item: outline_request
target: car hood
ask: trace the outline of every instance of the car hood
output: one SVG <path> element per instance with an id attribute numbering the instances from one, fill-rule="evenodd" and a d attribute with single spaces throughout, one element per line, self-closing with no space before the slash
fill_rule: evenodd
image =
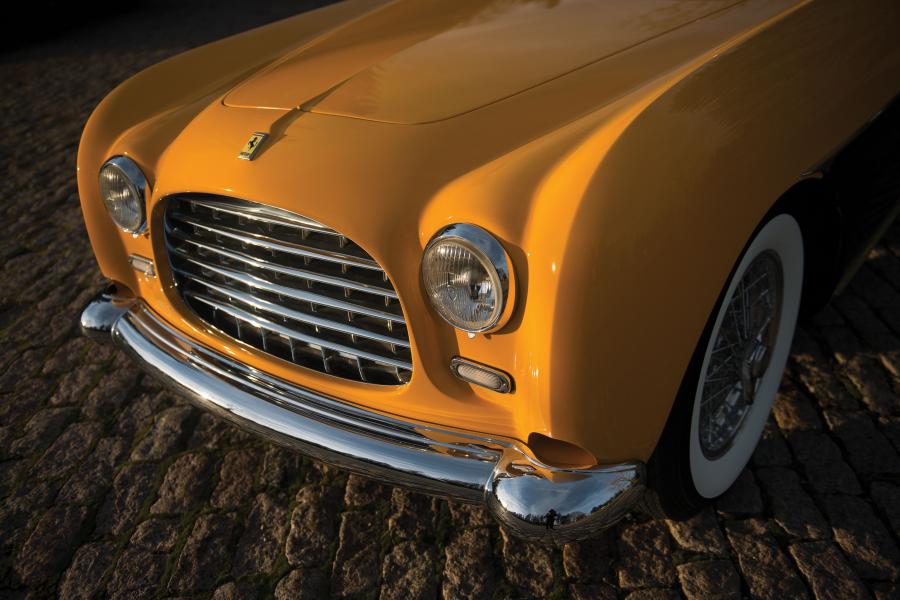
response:
<path id="1" fill-rule="evenodd" d="M 242 82 L 224 97 L 226 106 L 306 111 L 393 123 L 425 123 L 446 119 L 504 99 L 678 28 L 734 4 L 733 0 L 456 0 L 402 0 L 384 4 L 303 44 Z"/>

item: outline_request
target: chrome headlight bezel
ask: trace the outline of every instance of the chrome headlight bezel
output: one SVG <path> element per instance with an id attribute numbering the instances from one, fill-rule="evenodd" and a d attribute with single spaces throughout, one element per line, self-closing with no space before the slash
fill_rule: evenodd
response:
<path id="1" fill-rule="evenodd" d="M 147 224 L 146 206 L 149 187 L 146 178 L 138 165 L 128 157 L 119 155 L 111 158 L 102 165 L 98 173 L 100 195 L 110 217 L 117 226 L 125 232 L 137 235 L 146 232 Z M 104 195 L 103 173 L 109 169 L 114 169 L 124 178 L 126 186 L 138 205 L 136 211 L 139 218 L 132 222 L 123 223 L 116 216 L 116 212 L 112 200 Z"/>
<path id="2" fill-rule="evenodd" d="M 515 301 L 515 278 L 511 259 L 500 242 L 486 230 L 478 226 L 465 223 L 457 223 L 443 228 L 431 239 L 424 249 L 420 273 L 426 293 L 432 306 L 441 318 L 455 328 L 471 334 L 495 332 L 505 326 L 513 312 Z M 478 327 L 468 327 L 453 318 L 453 314 L 437 302 L 428 285 L 425 273 L 431 253 L 440 245 L 447 242 L 461 246 L 473 254 L 489 274 L 498 292 L 497 305 L 488 320 Z"/>

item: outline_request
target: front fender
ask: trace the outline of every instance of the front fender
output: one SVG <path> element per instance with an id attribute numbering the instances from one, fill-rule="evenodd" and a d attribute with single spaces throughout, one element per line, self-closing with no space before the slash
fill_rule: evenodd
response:
<path id="1" fill-rule="evenodd" d="M 546 198 L 539 203 L 529 237 L 531 247 L 553 247 L 543 260 L 529 259 L 530 288 L 555 290 L 543 309 L 554 316 L 547 326 L 546 360 L 550 373 L 545 392 L 549 398 L 548 425 L 554 434 L 584 446 L 605 460 L 648 459 L 659 437 L 693 351 L 726 279 L 754 228 L 785 191 L 849 139 L 896 95 L 900 68 L 900 48 L 891 39 L 890 29 L 899 21 L 897 6 L 881 3 L 883 10 L 859 11 L 838 1 L 803 5 L 662 81 L 641 91 L 611 113 L 545 180 Z M 552 200 L 570 195 L 581 199 L 575 204 Z"/>

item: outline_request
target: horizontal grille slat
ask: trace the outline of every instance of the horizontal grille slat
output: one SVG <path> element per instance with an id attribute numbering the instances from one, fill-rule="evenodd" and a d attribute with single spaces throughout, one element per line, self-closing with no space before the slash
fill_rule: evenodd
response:
<path id="1" fill-rule="evenodd" d="M 408 340 L 395 338 L 349 325 L 325 319 L 309 314 L 287 308 L 257 297 L 194 277 L 194 281 L 226 297 L 276 317 L 297 321 L 316 327 L 328 329 L 348 335 L 362 337 L 389 344 L 409 348 Z"/>
<path id="2" fill-rule="evenodd" d="M 302 257 L 333 262 L 344 265 L 382 271 L 381 267 L 375 262 L 350 255 L 326 250 L 318 251 L 308 247 L 278 241 L 269 237 L 253 233 L 245 233 L 223 226 L 212 226 L 190 218 L 181 217 L 179 220 L 193 227 L 199 228 L 209 232 L 216 236 L 223 236 L 231 238 L 243 243 L 258 246 L 268 250 L 285 253 L 294 254 Z"/>
<path id="3" fill-rule="evenodd" d="M 409 381 L 412 370 L 411 348 L 399 297 L 379 264 L 359 246 L 342 234 L 306 217 L 265 205 L 214 195 L 186 194 L 167 199 L 164 232 L 175 285 L 185 303 L 204 320 L 234 338 L 290 362 L 340 377 L 369 383 L 398 385 Z"/>
<path id="4" fill-rule="evenodd" d="M 237 271 L 208 264 L 192 258 L 186 258 L 188 262 L 248 286 L 313 304 L 335 309 L 369 316 L 400 323 L 405 322 L 402 316 L 360 305 L 342 301 L 325 296 L 276 284 L 256 275 L 250 275 Z M 188 276 L 194 276 L 189 272 L 175 268 L 182 274 Z M 177 249 L 176 253 L 181 254 Z"/>
<path id="5" fill-rule="evenodd" d="M 305 335 L 292 329 L 227 304 L 222 303 L 196 293 L 188 292 L 189 297 L 196 299 L 228 314 L 233 317 L 260 329 L 264 329 L 283 336 L 312 345 L 366 359 L 375 362 L 389 365 L 400 368 L 411 369 L 411 363 L 395 360 L 338 344 L 325 341 L 323 339 Z"/>
<path id="6" fill-rule="evenodd" d="M 284 266 L 245 254 L 231 251 L 220 248 L 191 239 L 180 232 L 174 231 L 169 233 L 180 240 L 206 251 L 215 253 L 242 263 L 248 268 L 255 268 L 340 287 L 344 287 L 354 290 L 397 299 L 397 294 L 393 290 L 348 280 L 319 274 L 301 269 Z"/>
<path id="7" fill-rule="evenodd" d="M 270 224 L 292 226 L 333 236 L 342 237 L 339 233 L 308 219 L 295 215 L 284 215 L 283 213 L 270 210 L 263 206 L 254 206 L 250 203 L 243 203 L 239 206 L 235 206 L 231 203 L 220 202 L 212 200 L 192 200 L 194 205 L 203 207 L 241 217 L 245 219 L 254 220 Z"/>

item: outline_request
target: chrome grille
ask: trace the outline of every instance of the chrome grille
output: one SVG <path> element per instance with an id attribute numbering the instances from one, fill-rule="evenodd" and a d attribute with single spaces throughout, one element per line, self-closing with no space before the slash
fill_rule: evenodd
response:
<path id="1" fill-rule="evenodd" d="M 336 376 L 369 383 L 394 385 L 408 382 L 412 371 L 409 337 L 398 296 L 382 268 L 362 248 L 339 233 L 319 223 L 290 212 L 255 203 L 216 196 L 192 194 L 169 198 L 165 216 L 165 238 L 176 285 L 185 303 L 205 321 L 229 335 L 281 359 Z"/>

